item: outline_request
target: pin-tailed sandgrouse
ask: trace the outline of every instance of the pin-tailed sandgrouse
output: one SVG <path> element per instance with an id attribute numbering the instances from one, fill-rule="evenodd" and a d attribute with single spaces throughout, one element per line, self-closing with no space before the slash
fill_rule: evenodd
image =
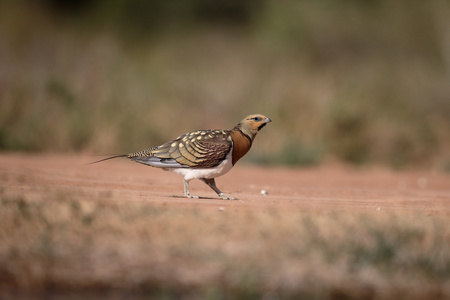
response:
<path id="1" fill-rule="evenodd" d="M 191 195 L 189 191 L 189 181 L 193 179 L 200 179 L 216 192 L 221 199 L 236 199 L 234 198 L 225 196 L 217 187 L 215 183 L 215 178 L 225 174 L 234 166 L 236 162 L 248 152 L 256 135 L 271 119 L 263 115 L 258 114 L 250 115 L 245 118 L 231 130 L 203 130 L 195 131 L 184 134 L 169 142 L 146 150 L 124 155 L 119 155 L 106 158 L 97 162 L 119 157 L 125 157 L 137 162 L 177 173 L 183 176 L 184 182 L 184 193 L 187 198 L 198 198 L 198 196 Z"/>

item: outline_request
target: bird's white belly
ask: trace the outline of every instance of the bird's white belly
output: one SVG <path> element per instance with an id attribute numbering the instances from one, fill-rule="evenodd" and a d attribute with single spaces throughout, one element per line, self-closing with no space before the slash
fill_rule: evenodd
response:
<path id="1" fill-rule="evenodd" d="M 205 178 L 209 179 L 221 176 L 230 171 L 233 165 L 232 162 L 232 151 L 230 151 L 225 160 L 215 167 L 211 168 L 181 168 L 167 169 L 178 174 L 182 175 L 187 182 L 193 179 Z"/>

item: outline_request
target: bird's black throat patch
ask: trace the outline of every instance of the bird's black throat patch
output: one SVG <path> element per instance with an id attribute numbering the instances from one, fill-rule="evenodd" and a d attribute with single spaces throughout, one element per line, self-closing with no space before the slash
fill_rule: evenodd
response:
<path id="1" fill-rule="evenodd" d="M 260 131 L 263 127 L 267 125 L 267 123 L 265 123 L 261 124 L 258 128 L 258 131 Z"/>

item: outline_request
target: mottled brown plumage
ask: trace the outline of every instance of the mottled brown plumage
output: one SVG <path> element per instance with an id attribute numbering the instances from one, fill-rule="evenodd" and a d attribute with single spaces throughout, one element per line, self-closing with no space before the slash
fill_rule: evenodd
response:
<path id="1" fill-rule="evenodd" d="M 127 157 L 135 161 L 147 164 L 149 158 L 153 157 L 161 160 L 162 164 L 166 160 L 172 160 L 181 165 L 178 167 L 206 168 L 210 168 L 218 165 L 226 157 L 233 145 L 230 135 L 230 131 L 218 130 L 202 130 L 187 133 L 180 136 L 174 140 L 159 146 L 135 153 L 131 153 Z"/>

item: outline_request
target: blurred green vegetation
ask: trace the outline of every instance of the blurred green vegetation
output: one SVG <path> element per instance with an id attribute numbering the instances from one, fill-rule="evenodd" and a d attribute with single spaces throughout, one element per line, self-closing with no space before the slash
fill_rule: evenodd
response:
<path id="1" fill-rule="evenodd" d="M 33 1 L 0 1 L 0 149 L 28 151 L 82 151 L 88 153 L 119 153 L 136 151 L 164 142 L 186 131 L 207 128 L 230 128 L 248 113 L 267 114 L 274 122 L 264 130 L 246 159 L 250 162 L 311 165 L 335 159 L 354 164 L 381 163 L 397 168 L 415 166 L 449 170 L 450 161 L 450 3 L 445 0 L 302 1 L 251 0 L 243 1 L 208 1 L 204 0 L 162 1 L 133 0 Z"/>

